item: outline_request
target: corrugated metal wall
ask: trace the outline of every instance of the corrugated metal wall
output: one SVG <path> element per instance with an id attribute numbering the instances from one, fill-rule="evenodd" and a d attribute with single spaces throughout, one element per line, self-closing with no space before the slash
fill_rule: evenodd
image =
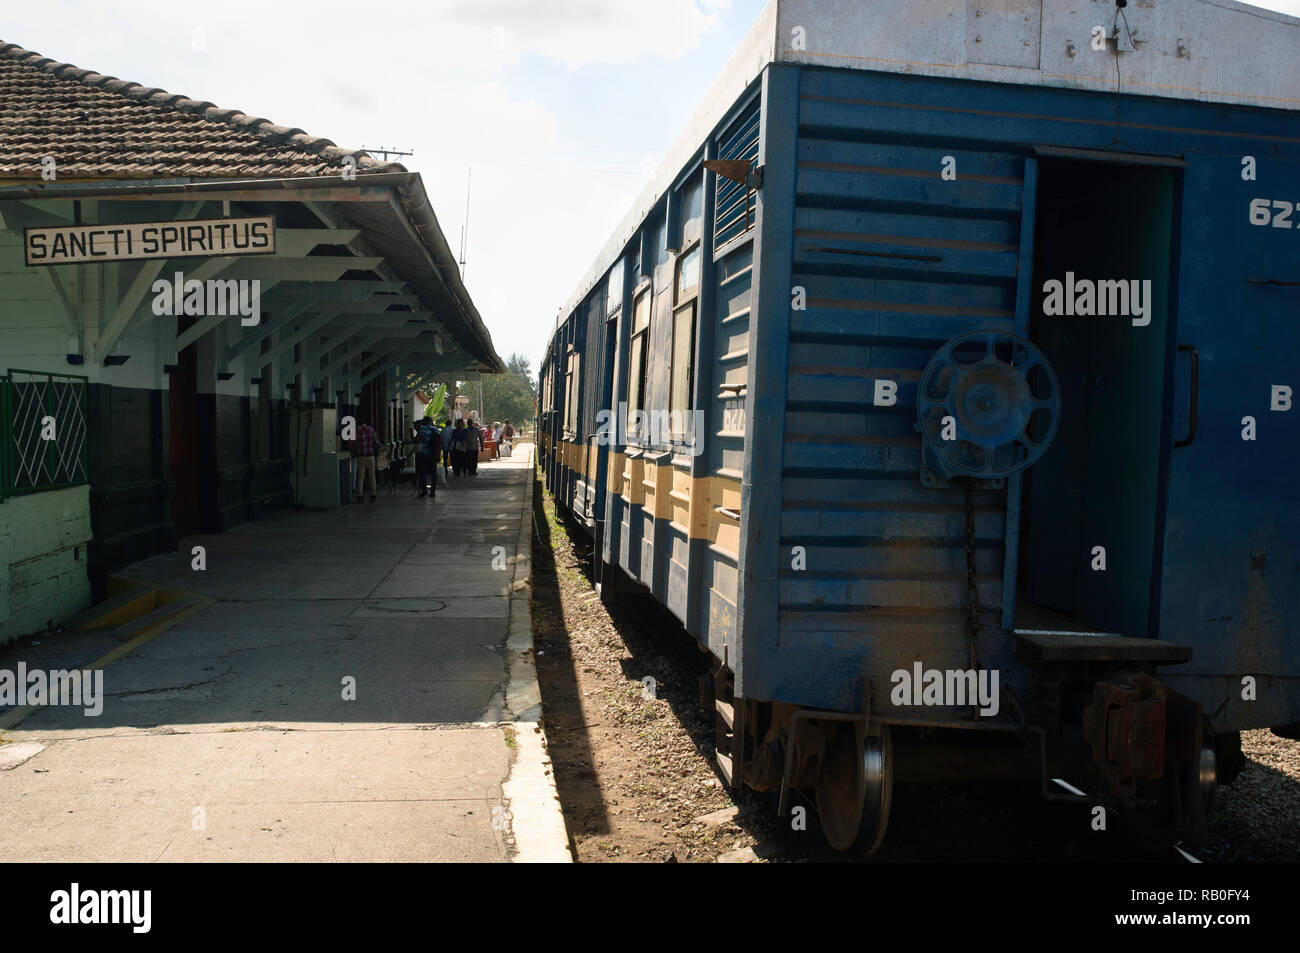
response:
<path id="1" fill-rule="evenodd" d="M 791 277 L 779 557 L 778 636 L 745 635 L 747 695 L 855 709 L 863 672 L 879 677 L 922 656 L 927 666 L 967 667 L 963 492 L 956 488 L 924 488 L 919 480 L 921 439 L 914 428 L 916 387 L 921 371 L 944 342 L 979 327 L 1024 331 L 1029 289 L 1017 283 L 1026 213 L 1025 180 L 1037 146 L 1184 157 L 1195 168 L 1202 152 L 1226 155 L 1220 181 L 1197 183 L 1214 194 L 1178 193 L 1185 208 L 1226 205 L 1218 229 L 1235 228 L 1236 242 L 1278 240 L 1275 230 L 1247 228 L 1249 196 L 1278 189 L 1240 181 L 1241 155 L 1297 141 L 1294 114 L 1076 92 L 804 67 L 798 77 L 797 116 L 769 113 L 768 125 L 798 124 L 790 257 Z M 1017 668 L 995 612 L 1002 606 L 1007 490 L 975 493 L 981 663 Z M 1179 299 L 1205 317 L 1176 319 L 1200 341 L 1203 394 L 1215 336 L 1232 335 L 1230 320 L 1254 278 L 1216 271 L 1213 292 L 1185 293 L 1209 260 L 1206 249 L 1183 236 Z M 1216 472 L 1231 473 L 1232 491 L 1245 507 L 1253 499 L 1248 472 L 1238 467 L 1240 425 L 1197 440 L 1216 440 Z M 1175 435 L 1187 432 L 1187 370 L 1179 364 L 1177 396 L 1164 409 Z M 1194 564 L 1164 568 L 1163 592 L 1198 576 Z M 877 405 L 877 380 L 896 383 L 896 403 Z M 787 199 L 768 182 L 762 200 L 776 210 Z M 949 182 L 940 176 L 945 155 L 954 159 L 958 176 Z M 794 546 L 806 548 L 806 570 L 791 565 Z M 1294 349 L 1294 335 L 1278 337 L 1273 346 Z M 1165 638 L 1209 639 L 1161 629 Z M 759 248 L 764 271 L 772 270 L 768 248 Z M 1191 457 L 1173 457 L 1175 478 Z M 763 296 L 756 305 L 765 317 L 773 306 Z M 1215 501 L 1209 494 L 1196 503 L 1202 513 Z M 1270 353 L 1260 352 L 1258 374 L 1265 372 Z M 1224 410 L 1235 424 L 1245 411 Z M 1269 549 L 1288 548 L 1278 537 Z"/>
<path id="2" fill-rule="evenodd" d="M 1012 331 L 1015 317 L 1024 159 L 1007 151 L 940 147 L 888 127 L 903 110 L 845 99 L 838 74 L 807 69 L 801 77 L 798 151 L 781 522 L 781 549 L 805 548 L 807 569 L 786 558 L 780 572 L 781 643 L 848 648 L 869 638 L 873 654 L 909 662 L 922 636 L 960 635 L 966 612 L 965 506 L 962 489 L 920 486 L 921 443 L 915 427 L 915 392 L 922 370 L 946 340 L 978 327 Z M 975 493 L 976 567 L 980 606 L 985 612 L 1000 609 L 1005 515 L 1003 490 Z M 940 179 L 940 162 L 950 154 L 960 172 L 955 182 Z M 927 662 L 939 663 L 938 640 L 928 640 Z M 960 639 L 948 639 L 947 656 L 966 649 Z M 894 395 L 876 381 L 894 382 Z"/>

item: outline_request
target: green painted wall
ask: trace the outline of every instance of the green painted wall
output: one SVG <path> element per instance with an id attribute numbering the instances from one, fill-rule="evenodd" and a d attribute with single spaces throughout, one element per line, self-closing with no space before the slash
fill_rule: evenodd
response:
<path id="1" fill-rule="evenodd" d="M 91 605 L 91 586 L 87 571 L 87 544 L 92 537 L 88 486 L 13 497 L 0 504 L 0 645 L 45 628 L 47 621 L 58 623 Z"/>

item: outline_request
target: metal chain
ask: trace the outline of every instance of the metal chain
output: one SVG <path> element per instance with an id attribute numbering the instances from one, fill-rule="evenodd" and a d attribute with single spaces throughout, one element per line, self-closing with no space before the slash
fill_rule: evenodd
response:
<path id="1" fill-rule="evenodd" d="M 976 579 L 976 563 L 974 505 L 974 479 L 968 478 L 963 480 L 965 501 L 965 548 L 966 566 L 967 628 L 970 641 L 971 668 L 976 670 L 976 638 L 980 627 L 979 616 L 979 600 Z"/>

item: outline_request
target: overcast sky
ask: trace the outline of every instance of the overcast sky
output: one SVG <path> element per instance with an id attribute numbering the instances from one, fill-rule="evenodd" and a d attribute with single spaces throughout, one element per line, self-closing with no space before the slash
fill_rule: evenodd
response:
<path id="1" fill-rule="evenodd" d="M 387 0 L 371 4 L 354 0 L 178 0 L 164 5 L 150 0 L 43 0 L 37 4 L 8 0 L 0 13 L 0 39 L 78 66 L 236 109 L 354 148 L 388 146 L 416 153 L 397 160 L 421 173 L 448 242 L 457 251 L 465 212 L 467 170 L 473 166 L 466 282 L 503 358 L 518 350 L 537 367 L 557 313 L 761 10 L 767 0 Z M 1254 4 L 1300 16 L 1300 0 L 1269 0 Z"/>

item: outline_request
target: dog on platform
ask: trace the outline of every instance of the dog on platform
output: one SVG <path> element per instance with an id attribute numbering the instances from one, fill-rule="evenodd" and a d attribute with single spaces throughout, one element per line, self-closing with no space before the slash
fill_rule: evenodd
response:
<path id="1" fill-rule="evenodd" d="M 407 445 L 394 444 L 387 447 L 387 462 L 380 465 L 384 475 L 384 479 L 391 495 L 395 495 L 401 475 L 406 466 L 408 458 Z"/>

